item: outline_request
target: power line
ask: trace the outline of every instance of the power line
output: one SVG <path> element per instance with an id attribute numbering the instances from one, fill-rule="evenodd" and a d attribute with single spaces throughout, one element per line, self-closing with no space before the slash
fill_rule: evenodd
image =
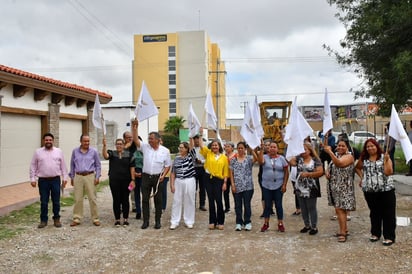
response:
<path id="1" fill-rule="evenodd" d="M 112 31 L 100 20 L 92 13 L 82 4 L 77 0 L 69 0 L 69 4 L 88 22 L 97 30 L 107 39 L 118 49 L 125 54 L 130 57 L 130 48 L 128 44 L 123 41 Z M 106 30 L 116 38 L 120 43 L 116 42 L 113 38 L 104 31 L 101 31 L 101 27 Z M 95 25 L 95 20 L 98 24 L 99 22 L 100 28 L 96 23 Z M 91 16 L 94 20 L 94 21 L 90 18 Z"/>

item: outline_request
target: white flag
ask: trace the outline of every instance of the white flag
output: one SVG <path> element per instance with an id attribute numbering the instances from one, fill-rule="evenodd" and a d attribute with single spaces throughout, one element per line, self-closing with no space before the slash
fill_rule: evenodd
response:
<path id="1" fill-rule="evenodd" d="M 284 140 L 288 145 L 286 154 L 286 158 L 289 159 L 294 156 L 296 156 L 304 152 L 304 145 L 303 147 L 304 139 L 313 135 L 313 130 L 307 122 L 301 113 L 298 109 L 296 102 L 296 96 L 293 104 L 291 117 L 287 126 L 285 130 L 285 136 Z"/>
<path id="2" fill-rule="evenodd" d="M 158 110 L 154 102 L 151 97 L 147 88 L 144 81 L 143 80 L 140 94 L 135 110 L 135 114 L 138 121 L 140 122 L 154 116 L 158 115 Z"/>
<path id="3" fill-rule="evenodd" d="M 257 100 L 257 96 L 255 96 L 255 99 L 250 109 L 251 111 L 251 117 L 253 125 L 253 126 L 256 130 L 256 133 L 260 140 L 264 135 L 264 132 L 261 121 L 261 118 L 259 106 Z"/>
<path id="4" fill-rule="evenodd" d="M 191 103 L 190 102 L 188 117 L 189 136 L 189 137 L 193 137 L 200 132 L 201 124 L 198 119 L 194 111 Z"/>
<path id="5" fill-rule="evenodd" d="M 93 111 L 93 116 L 92 120 L 93 124 L 95 127 L 96 128 L 102 129 L 105 136 L 106 132 L 106 127 L 104 119 L 103 114 L 100 103 L 98 94 L 96 92 L 96 96 Z"/>
<path id="6" fill-rule="evenodd" d="M 324 101 L 323 120 L 323 134 L 326 134 L 329 130 L 333 129 L 333 125 L 331 109 L 330 105 L 329 100 L 327 89 L 325 89 Z"/>
<path id="7" fill-rule="evenodd" d="M 206 99 L 205 105 L 206 117 L 206 121 L 208 128 L 210 128 L 216 131 L 217 131 L 217 118 L 214 109 L 211 94 L 210 90 L 207 94 Z"/>
<path id="8" fill-rule="evenodd" d="M 254 149 L 259 146 L 261 142 L 260 139 L 262 139 L 258 136 L 257 131 L 255 127 L 252 116 L 252 110 L 253 106 L 249 105 L 247 105 L 245 109 L 245 113 L 244 120 L 243 120 L 240 132 L 241 135 L 249 146 Z"/>
<path id="9" fill-rule="evenodd" d="M 390 126 L 387 134 L 401 143 L 401 147 L 405 156 L 406 162 L 407 164 L 412 158 L 412 145 L 405 130 L 396 110 L 393 104 L 392 107 L 390 123 Z"/>

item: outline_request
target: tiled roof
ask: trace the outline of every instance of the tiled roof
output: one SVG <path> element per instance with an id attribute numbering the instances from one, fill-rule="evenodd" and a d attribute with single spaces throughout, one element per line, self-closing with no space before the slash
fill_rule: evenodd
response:
<path id="1" fill-rule="evenodd" d="M 2 65 L 0 63 L 0 72 L 5 72 L 13 74 L 20 76 L 29 78 L 44 82 L 58 86 L 71 89 L 80 91 L 92 94 L 96 94 L 96 93 L 100 96 L 110 99 L 112 99 L 111 95 L 100 91 L 85 87 L 57 80 L 39 75 L 31 73 L 21 70 Z"/>

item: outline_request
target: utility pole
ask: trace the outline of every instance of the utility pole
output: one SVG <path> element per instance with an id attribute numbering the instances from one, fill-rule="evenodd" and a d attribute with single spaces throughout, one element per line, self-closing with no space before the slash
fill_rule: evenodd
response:
<path id="1" fill-rule="evenodd" d="M 209 74 L 216 73 L 216 82 L 215 80 L 216 86 L 216 110 L 217 126 L 217 130 L 219 130 L 220 121 L 219 116 L 219 75 L 222 73 L 226 74 L 227 73 L 224 69 L 223 71 L 219 70 L 220 62 L 219 58 L 218 60 L 217 58 L 216 65 L 216 71 L 209 71 Z"/>

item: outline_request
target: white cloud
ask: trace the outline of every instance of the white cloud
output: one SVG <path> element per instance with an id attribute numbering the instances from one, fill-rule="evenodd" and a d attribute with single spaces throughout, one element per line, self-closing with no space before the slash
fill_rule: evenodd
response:
<path id="1" fill-rule="evenodd" d="M 64 1 L 46 0 L 3 0 L 0 15 L 3 22 L 0 26 L 0 63 L 6 65 L 107 92 L 113 95 L 113 102 L 131 102 L 131 64 L 133 57 L 133 34 L 162 33 L 202 29 L 207 31 L 212 41 L 219 44 L 227 72 L 227 105 L 231 112 L 241 112 L 240 102 L 251 100 L 258 94 L 259 101 L 276 99 L 291 100 L 296 94 L 299 102 L 322 104 L 322 94 L 306 95 L 310 93 L 323 93 L 325 86 L 332 93 L 346 91 L 360 83 L 358 79 L 338 66 L 333 60 L 326 60 L 327 53 L 322 47 L 322 43 L 338 48 L 338 41 L 344 36 L 344 29 L 334 16 L 335 10 L 327 4 L 327 0 L 257 0 L 253 1 L 219 0 L 202 1 L 198 0 L 178 0 L 174 1 L 154 0 L 124 0 L 120 1 L 102 0 L 68 0 Z M 331 97 L 331 104 L 351 102 L 352 95 L 337 93 Z"/>

